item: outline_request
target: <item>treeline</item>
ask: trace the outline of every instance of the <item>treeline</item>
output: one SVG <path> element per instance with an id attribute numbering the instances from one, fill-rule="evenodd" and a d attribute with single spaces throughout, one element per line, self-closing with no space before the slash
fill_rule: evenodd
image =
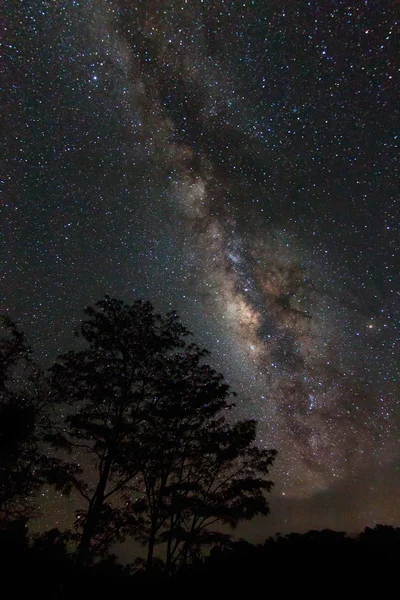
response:
<path id="1" fill-rule="evenodd" d="M 23 334 L 9 318 L 3 316 L 0 343 L 0 532 L 3 536 L 3 551 L 12 545 L 12 533 L 39 513 L 35 498 L 43 485 L 51 486 L 65 494 L 74 494 L 80 501 L 74 528 L 61 533 L 53 531 L 34 541 L 26 556 L 35 561 L 45 546 L 54 557 L 68 551 L 76 568 L 80 569 L 108 558 L 111 546 L 130 538 L 143 546 L 145 572 L 153 572 L 161 568 L 155 550 L 161 546 L 164 560 L 160 571 L 170 576 L 199 561 L 205 547 L 229 542 L 230 533 L 240 522 L 270 513 L 266 495 L 273 487 L 268 475 L 277 452 L 256 445 L 256 422 L 252 420 L 235 421 L 232 417 L 234 394 L 222 376 L 208 364 L 208 352 L 195 344 L 175 313 L 157 314 L 149 302 L 138 301 L 128 305 L 117 299 L 106 297 L 86 310 L 77 335 L 77 348 L 59 355 L 50 369 L 43 371 L 35 364 Z"/>
<path id="2" fill-rule="evenodd" d="M 80 566 L 68 551 L 65 537 L 57 528 L 29 539 L 25 523 L 16 521 L 0 532 L 0 560 L 3 582 L 7 581 L 7 574 L 11 574 L 14 593 L 40 593 L 40 598 L 85 598 L 91 596 L 100 599 L 119 593 L 182 594 L 234 594 L 259 590 L 308 593 L 325 592 L 329 595 L 334 591 L 373 591 L 372 585 L 379 581 L 380 591 L 384 589 L 384 582 L 396 574 L 400 553 L 400 528 L 382 525 L 366 529 L 356 536 L 329 530 L 275 536 L 268 539 L 262 544 L 254 545 L 243 540 L 222 542 L 213 547 L 208 555 L 199 556 L 174 574 L 167 574 L 163 560 L 154 560 L 152 572 L 146 570 L 146 565 L 137 560 L 130 564 L 122 565 L 111 555 L 90 566 Z"/>

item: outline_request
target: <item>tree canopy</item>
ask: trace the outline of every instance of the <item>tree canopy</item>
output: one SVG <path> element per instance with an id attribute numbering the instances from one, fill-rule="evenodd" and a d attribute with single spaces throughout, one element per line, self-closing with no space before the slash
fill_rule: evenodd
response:
<path id="1" fill-rule="evenodd" d="M 86 508 L 78 513 L 79 537 L 79 556 L 82 563 L 91 562 L 94 553 L 129 534 L 147 546 L 147 568 L 152 567 L 155 545 L 165 543 L 168 569 L 185 563 L 205 544 L 213 543 L 224 535 L 210 527 L 217 522 L 233 527 L 257 514 L 268 514 L 268 504 L 265 495 L 273 485 L 267 477 L 276 451 L 259 449 L 255 444 L 256 424 L 252 421 L 233 422 L 228 417 L 234 395 L 222 376 L 207 363 L 208 352 L 193 343 L 191 333 L 184 327 L 175 313 L 157 314 L 149 302 L 137 301 L 129 306 L 118 299 L 106 297 L 87 309 L 78 334 L 86 343 L 85 348 L 60 355 L 52 370 L 52 384 L 59 401 L 70 406 L 61 443 L 79 451 L 90 466 L 88 477 L 74 478 L 74 485 L 86 502 Z"/>

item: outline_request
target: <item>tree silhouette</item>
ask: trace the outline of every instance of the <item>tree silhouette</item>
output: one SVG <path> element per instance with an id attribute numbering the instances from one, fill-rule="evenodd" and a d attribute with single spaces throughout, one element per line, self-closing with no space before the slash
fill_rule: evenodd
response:
<path id="1" fill-rule="evenodd" d="M 400 545 L 400 528 L 381 524 L 377 524 L 374 528 L 366 527 L 363 532 L 360 533 L 359 538 L 359 542 L 366 546 L 372 546 L 376 547 L 392 545 Z"/>
<path id="2" fill-rule="evenodd" d="M 79 469 L 74 464 L 66 465 L 48 453 L 52 424 L 52 400 L 49 388 L 43 373 L 34 363 L 31 356 L 31 349 L 26 344 L 24 335 L 7 316 L 1 316 L 0 321 L 1 330 L 0 343 L 0 523 L 5 527 L 7 522 L 18 519 L 24 522 L 37 514 L 35 499 L 35 494 L 44 483 L 50 483 L 63 492 L 68 492 L 70 480 Z"/>
<path id="3" fill-rule="evenodd" d="M 221 376 L 203 361 L 209 354 L 191 343 L 169 362 L 168 375 L 159 390 L 160 399 L 139 433 L 139 465 L 140 482 L 144 491 L 140 496 L 137 483 L 134 498 L 144 498 L 146 509 L 142 514 L 144 522 L 137 536 L 147 547 L 147 569 L 151 569 L 155 544 L 162 542 L 166 543 L 166 569 L 171 572 L 195 559 L 204 545 L 211 545 L 229 538 L 231 534 L 213 529 L 213 525 L 220 523 L 234 528 L 242 520 L 253 518 L 257 514 L 269 514 L 269 507 L 264 494 L 271 490 L 272 484 L 266 477 L 275 457 L 275 450 L 262 450 L 255 446 L 256 426 L 255 421 L 242 421 L 230 425 L 225 415 L 233 406 L 229 399 L 233 395 Z"/>
<path id="4" fill-rule="evenodd" d="M 125 305 L 122 301 L 106 297 L 95 305 L 84 310 L 87 319 L 82 322 L 78 335 L 86 340 L 88 347 L 80 351 L 74 351 L 61 355 L 52 369 L 52 381 L 60 402 L 68 403 L 73 411 L 65 418 L 68 429 L 67 435 L 59 437 L 59 441 L 76 449 L 95 469 L 91 474 L 92 482 L 75 479 L 73 483 L 80 494 L 86 501 L 86 508 L 77 515 L 81 532 L 79 542 L 78 561 L 83 564 L 90 562 L 94 551 L 98 551 L 124 535 L 123 522 L 115 502 L 138 473 L 139 467 L 133 459 L 137 445 L 136 438 L 140 427 L 147 417 L 152 406 L 157 403 L 157 382 L 165 377 L 165 356 L 173 356 L 184 344 L 189 332 L 182 326 L 174 313 L 170 313 L 163 317 L 155 313 L 149 302 L 136 301 L 132 306 Z M 131 516 L 129 528 L 132 532 L 133 520 Z"/>
<path id="5" fill-rule="evenodd" d="M 155 313 L 151 303 L 138 301 L 130 306 L 119 300 L 106 297 L 93 307 L 86 308 L 79 335 L 88 343 L 86 349 L 62 354 L 52 369 L 53 385 L 60 401 L 70 404 L 70 414 L 66 417 L 67 433 L 61 441 L 82 454 L 83 461 L 95 466 L 86 480 L 74 480 L 74 485 L 86 502 L 86 508 L 78 513 L 79 538 L 78 561 L 86 565 L 96 553 L 129 534 L 147 546 L 147 567 L 152 568 L 156 543 L 166 543 L 168 569 L 184 564 L 206 543 L 213 543 L 227 535 L 210 530 L 210 525 L 220 522 L 233 527 L 241 520 L 251 518 L 256 514 L 268 514 L 268 504 L 263 493 L 273 486 L 266 476 L 276 453 L 270 450 L 261 450 L 254 445 L 256 426 L 252 420 L 230 425 L 224 414 L 232 407 L 230 389 L 221 376 L 204 362 L 208 354 L 190 341 L 190 332 L 182 325 L 174 312 L 162 316 Z"/>
<path id="6" fill-rule="evenodd" d="M 2 316 L 0 321 L 1 327 L 0 350 L 0 519 L 3 523 L 15 519 L 26 519 L 34 515 L 34 494 L 43 482 L 39 473 L 44 460 L 39 444 L 38 429 L 41 423 L 44 402 L 39 393 L 40 373 L 36 370 L 32 360 L 30 348 L 26 345 L 24 335 L 8 317 Z"/>

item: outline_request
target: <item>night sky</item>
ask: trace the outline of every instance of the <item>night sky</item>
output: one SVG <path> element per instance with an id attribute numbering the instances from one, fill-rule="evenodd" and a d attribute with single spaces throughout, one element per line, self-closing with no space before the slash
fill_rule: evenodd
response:
<path id="1" fill-rule="evenodd" d="M 278 448 L 270 519 L 247 527 L 247 535 L 260 541 L 272 532 L 329 528 L 355 532 L 377 522 L 400 525 L 399 284 L 399 1 L 203 0 L 69 0 L 8 0 L 1 21 L 2 121 L 1 180 L 1 312 L 7 313 L 25 331 L 39 361 L 48 366 L 58 353 L 74 347 L 73 329 L 82 316 L 82 309 L 107 294 L 129 301 L 149 298 L 159 311 L 176 309 L 199 343 L 212 351 L 211 361 L 238 393 L 235 417 L 259 419 L 259 444 Z M 46 511 L 46 526 L 69 524 L 73 505 L 44 490 L 41 502 Z"/>

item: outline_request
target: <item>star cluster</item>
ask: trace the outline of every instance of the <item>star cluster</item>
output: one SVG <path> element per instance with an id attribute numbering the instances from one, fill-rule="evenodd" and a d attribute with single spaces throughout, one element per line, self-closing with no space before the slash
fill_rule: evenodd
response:
<path id="1" fill-rule="evenodd" d="M 235 416 L 258 419 L 260 443 L 278 448 L 271 526 L 281 530 L 336 527 L 352 531 L 376 522 L 398 523 L 400 512 L 394 500 L 399 492 L 399 301 L 398 208 L 399 62 L 397 58 L 399 7 L 396 2 L 344 2 L 152 0 L 29 1 L 9 4 L 2 24 L 5 142 L 2 157 L 2 308 L 23 327 L 43 364 L 73 344 L 72 331 L 84 307 L 107 293 L 130 301 L 138 297 L 149 298 L 159 309 L 176 309 L 200 342 L 212 351 L 212 360 L 239 394 Z"/>

